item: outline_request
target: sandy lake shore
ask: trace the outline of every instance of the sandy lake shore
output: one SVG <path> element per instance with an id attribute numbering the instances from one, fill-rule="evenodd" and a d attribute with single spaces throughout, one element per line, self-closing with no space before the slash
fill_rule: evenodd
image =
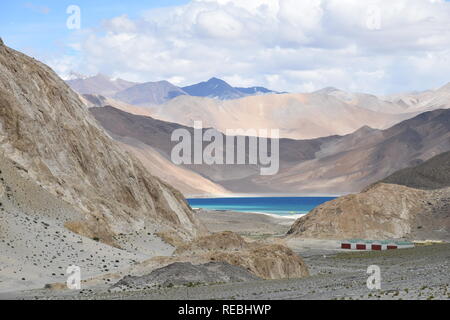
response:
<path id="1" fill-rule="evenodd" d="M 271 215 L 258 213 L 250 213 L 227 211 L 214 211 L 199 209 L 201 210 L 196 210 L 197 215 L 210 232 L 232 231 L 241 235 L 250 237 L 273 236 L 283 236 L 294 222 L 296 218 L 276 217 L 275 215 Z"/>

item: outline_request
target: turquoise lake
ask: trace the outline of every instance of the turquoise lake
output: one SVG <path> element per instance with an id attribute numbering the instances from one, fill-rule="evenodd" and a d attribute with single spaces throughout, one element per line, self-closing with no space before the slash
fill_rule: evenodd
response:
<path id="1" fill-rule="evenodd" d="M 251 212 L 269 214 L 286 217 L 291 217 L 306 214 L 316 207 L 335 198 L 333 197 L 252 197 L 247 198 L 237 197 L 235 198 L 205 198 L 187 199 L 192 208 L 197 209 L 215 210 L 245 212 Z"/>

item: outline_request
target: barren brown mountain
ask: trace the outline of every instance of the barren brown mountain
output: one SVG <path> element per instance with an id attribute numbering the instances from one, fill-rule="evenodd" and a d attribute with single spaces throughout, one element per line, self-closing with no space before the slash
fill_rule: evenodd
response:
<path id="1" fill-rule="evenodd" d="M 236 193 L 276 193 L 309 194 L 341 194 L 359 191 L 369 184 L 384 178 L 396 171 L 425 161 L 438 154 L 450 150 L 450 109 L 427 112 L 385 130 L 380 130 L 364 127 L 351 134 L 344 136 L 334 136 L 309 140 L 280 139 L 280 172 L 273 176 L 260 176 L 259 166 L 250 165 L 188 165 L 183 168 L 192 171 L 215 184 Z M 170 139 L 171 134 L 175 129 L 184 128 L 192 133 L 193 129 L 176 124 L 131 114 L 111 107 L 90 109 L 96 118 L 116 139 L 126 141 L 139 141 L 160 153 L 162 157 L 169 160 L 171 150 L 174 144 Z M 170 175 L 164 175 L 168 182 L 172 182 Z M 189 194 L 185 187 L 180 186 L 183 192 Z"/>
<path id="2" fill-rule="evenodd" d="M 139 159 L 149 172 L 183 192 L 184 195 L 188 197 L 203 196 L 213 196 L 230 194 L 230 191 L 195 172 L 184 167 L 175 165 L 167 158 L 150 146 L 143 143 L 136 139 L 113 136 L 118 141 L 119 141 L 124 149 L 128 150 L 132 153 Z"/>
<path id="3" fill-rule="evenodd" d="M 275 186 L 277 190 L 291 190 L 296 193 L 312 193 L 316 192 L 340 194 L 359 191 L 366 186 L 384 178 L 398 170 L 421 163 L 439 154 L 450 150 L 450 109 L 445 109 L 423 113 L 411 119 L 402 122 L 386 130 L 376 130 L 366 127 L 359 130 L 354 133 L 329 142 L 321 144 L 320 149 L 315 155 L 314 159 L 300 162 L 288 168 L 282 169 L 278 175 L 270 177 L 253 177 L 253 182 L 258 185 Z"/>
<path id="4" fill-rule="evenodd" d="M 251 96 L 240 99 L 223 101 L 214 99 L 185 96 L 181 96 L 173 99 L 153 110 L 152 117 L 165 121 L 177 123 L 188 126 L 193 126 L 194 121 L 202 121 L 205 127 L 212 127 L 225 133 L 227 129 L 279 129 L 281 138 L 304 139 L 311 139 L 333 135 L 342 135 L 349 134 L 366 125 L 374 128 L 385 129 L 403 120 L 413 117 L 416 113 L 387 113 L 369 110 L 362 104 L 349 104 L 331 95 L 316 93 L 309 94 L 276 94 L 260 96 Z"/>
<path id="5" fill-rule="evenodd" d="M 90 110 L 95 117 L 114 138 L 130 146 L 142 159 L 144 149 L 159 152 L 162 159 L 170 160 L 171 151 L 176 142 L 171 142 L 171 135 L 174 130 L 182 128 L 193 134 L 193 128 L 186 127 L 178 124 L 161 121 L 151 118 L 128 113 L 110 106 L 100 108 L 91 108 Z M 187 165 L 179 168 L 185 170 L 182 176 L 171 176 L 172 169 L 164 173 L 155 172 L 154 175 L 163 174 L 166 181 L 176 184 L 176 180 L 183 177 L 185 181 L 193 180 L 186 175 L 189 171 L 191 176 L 195 174 L 199 183 L 202 178 L 204 186 L 203 191 L 207 193 L 223 194 L 228 192 L 226 187 L 222 187 L 229 181 L 241 178 L 242 183 L 234 183 L 237 191 L 254 193 L 259 191 L 266 192 L 271 189 L 260 187 L 255 184 L 249 186 L 243 179 L 248 178 L 251 184 L 250 178 L 259 174 L 259 167 L 255 165 Z M 326 142 L 333 141 L 339 137 L 330 137 L 306 141 L 298 140 L 280 139 L 281 167 L 289 167 L 301 161 L 313 159 L 316 152 L 320 151 L 320 145 Z M 179 186 L 185 194 L 192 194 L 187 186 Z M 205 179 L 210 180 L 209 184 L 205 184 Z M 137 144 L 141 146 L 136 149 Z M 170 165 L 166 164 L 165 169 Z M 214 188 L 209 187 L 214 184 Z"/>

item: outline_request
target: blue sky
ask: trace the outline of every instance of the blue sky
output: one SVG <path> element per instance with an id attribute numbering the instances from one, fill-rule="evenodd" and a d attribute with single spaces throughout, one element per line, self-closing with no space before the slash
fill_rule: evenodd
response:
<path id="1" fill-rule="evenodd" d="M 45 56 L 57 52 L 70 52 L 66 45 L 68 40 L 75 32 L 66 28 L 66 21 L 69 15 L 65 12 L 70 5 L 78 5 L 82 11 L 82 29 L 99 27 L 101 21 L 125 14 L 132 18 L 138 18 L 143 11 L 153 8 L 181 5 L 188 2 L 188 0 L 129 0 L 123 1 L 101 0 L 40 0 L 20 1 L 1 1 L 0 8 L 0 35 L 9 46 L 26 53 L 38 56 Z"/>
<path id="2" fill-rule="evenodd" d="M 219 77 L 236 86 L 260 85 L 279 91 L 308 92 L 331 86 L 350 91 L 383 94 L 436 88 L 450 82 L 450 2 L 442 0 L 191 0 L 140 1 L 90 0 L 71 1 L 61 0 L 0 1 L 0 35 L 7 45 L 43 61 L 64 78 L 70 77 L 71 72 L 92 75 L 100 72 L 111 76 L 139 82 L 165 80 L 181 86 L 203 81 L 211 77 Z M 81 30 L 69 30 L 66 26 L 68 15 L 65 11 L 69 5 L 78 5 L 81 10 Z"/>

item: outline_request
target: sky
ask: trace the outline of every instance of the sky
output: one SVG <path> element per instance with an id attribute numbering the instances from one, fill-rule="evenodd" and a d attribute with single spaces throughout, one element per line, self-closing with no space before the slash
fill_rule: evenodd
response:
<path id="1" fill-rule="evenodd" d="M 425 90 L 438 87 L 450 82 L 450 2 L 442 0 L 194 0 L 137 1 L 90 0 L 0 1 L 0 35 L 7 45 L 34 57 L 49 65 L 63 78 L 68 78 L 73 73 L 88 75 L 103 73 L 112 77 L 141 82 L 167 80 L 179 86 L 188 85 L 214 77 L 222 78 L 235 86 L 264 86 L 274 90 L 293 92 L 308 92 L 327 87 L 336 87 L 347 91 L 386 94 Z M 79 8 L 79 20 L 76 11 L 67 11 L 72 4 Z"/>

